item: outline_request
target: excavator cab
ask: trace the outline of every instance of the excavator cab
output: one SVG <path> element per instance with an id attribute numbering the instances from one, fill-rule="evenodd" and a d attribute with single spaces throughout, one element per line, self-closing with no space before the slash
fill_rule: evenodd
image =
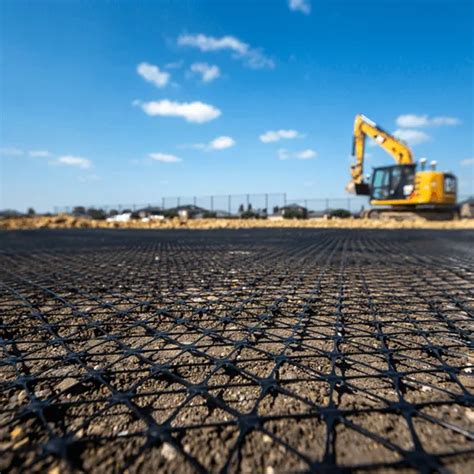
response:
<path id="1" fill-rule="evenodd" d="M 408 199 L 414 191 L 416 164 L 409 165 L 398 165 L 375 168 L 372 175 L 372 179 L 370 189 L 370 198 L 373 200 L 391 200 Z"/>

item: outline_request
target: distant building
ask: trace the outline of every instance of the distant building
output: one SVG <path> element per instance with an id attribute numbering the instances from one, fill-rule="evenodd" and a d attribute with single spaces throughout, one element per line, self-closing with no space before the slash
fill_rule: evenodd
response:
<path id="1" fill-rule="evenodd" d="M 296 204 L 290 204 L 279 208 L 279 214 L 285 218 L 307 218 L 308 216 L 308 211 L 306 207 L 299 205 L 295 203 Z"/>

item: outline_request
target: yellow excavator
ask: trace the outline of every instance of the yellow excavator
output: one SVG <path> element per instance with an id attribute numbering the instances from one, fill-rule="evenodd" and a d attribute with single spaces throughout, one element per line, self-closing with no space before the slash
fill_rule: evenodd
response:
<path id="1" fill-rule="evenodd" d="M 457 215 L 457 179 L 452 173 L 437 171 L 435 161 L 431 162 L 430 169 L 426 169 L 426 159 L 420 159 L 418 170 L 410 148 L 404 142 L 390 134 L 362 114 L 357 114 L 354 122 L 353 149 L 352 154 L 357 161 L 351 167 L 351 179 L 347 186 L 346 191 L 360 195 L 366 195 L 370 197 L 370 203 L 373 208 L 364 213 L 364 217 L 375 218 L 385 217 L 401 219 L 417 217 L 423 217 L 429 219 L 454 219 Z M 374 168 L 369 181 L 364 175 L 364 165 L 366 136 L 370 138 L 391 156 L 395 160 L 396 165 Z"/>

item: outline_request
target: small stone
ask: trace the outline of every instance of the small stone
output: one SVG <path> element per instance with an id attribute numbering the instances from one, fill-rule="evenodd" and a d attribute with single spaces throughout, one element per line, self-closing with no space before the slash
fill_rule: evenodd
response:
<path id="1" fill-rule="evenodd" d="M 24 438 L 19 440 L 15 443 L 13 445 L 13 449 L 18 449 L 28 442 L 29 441 L 28 437 L 24 437 Z"/>
<path id="2" fill-rule="evenodd" d="M 63 380 L 56 386 L 56 390 L 60 392 L 66 391 L 67 390 L 73 386 L 76 385 L 77 381 L 77 380 L 71 377 L 68 377 Z"/>
<path id="3" fill-rule="evenodd" d="M 267 444 L 271 443 L 272 442 L 272 438 L 269 435 L 265 434 L 262 437 L 262 441 Z"/>
<path id="4" fill-rule="evenodd" d="M 274 474 L 275 472 L 274 468 L 272 467 L 274 466 L 267 466 L 265 470 L 265 474 Z"/>
<path id="5" fill-rule="evenodd" d="M 472 409 L 467 409 L 465 413 L 466 417 L 470 422 L 474 422 L 474 410 Z"/>
<path id="6" fill-rule="evenodd" d="M 161 450 L 161 454 L 167 461 L 171 461 L 175 459 L 176 455 L 176 451 L 172 445 L 168 443 L 164 443 Z"/>
<path id="7" fill-rule="evenodd" d="M 36 397 L 41 398 L 39 399 L 48 397 L 52 393 L 50 389 L 46 387 L 47 388 L 39 389 L 35 389 L 35 393 Z"/>
<path id="8" fill-rule="evenodd" d="M 467 388 L 471 388 L 474 387 L 474 377 L 470 375 L 460 375 L 459 374 L 458 379 L 462 385 L 463 385 Z"/>
<path id="9" fill-rule="evenodd" d="M 22 402 L 25 398 L 26 400 L 27 394 L 25 390 L 22 390 L 18 393 L 17 397 L 19 402 Z"/>
<path id="10" fill-rule="evenodd" d="M 18 426 L 14 428 L 11 433 L 11 439 L 14 440 L 20 437 L 23 433 L 23 431 L 21 427 Z"/>

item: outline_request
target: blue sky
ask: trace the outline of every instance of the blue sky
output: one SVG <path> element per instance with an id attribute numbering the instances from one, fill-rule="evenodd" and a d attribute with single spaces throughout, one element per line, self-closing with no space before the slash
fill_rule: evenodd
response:
<path id="1" fill-rule="evenodd" d="M 1 1 L 1 208 L 48 210 L 61 205 L 160 202 L 161 196 L 285 192 L 292 197 L 337 197 L 345 195 L 354 115 L 360 111 L 412 144 L 415 157 L 427 157 L 459 175 L 461 194 L 474 194 L 473 105 L 473 3 L 469 0 L 274 0 L 220 1 L 192 0 L 143 2 L 133 1 Z M 391 159 L 376 148 L 369 148 L 368 167 L 391 163 Z"/>

